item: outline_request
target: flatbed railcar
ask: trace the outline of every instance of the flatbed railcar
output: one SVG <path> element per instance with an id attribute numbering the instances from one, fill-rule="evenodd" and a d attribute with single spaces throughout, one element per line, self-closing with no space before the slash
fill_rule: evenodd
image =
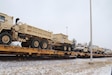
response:
<path id="1" fill-rule="evenodd" d="M 61 57 L 67 57 L 65 56 L 72 57 L 76 57 L 77 54 L 75 52 L 71 51 L 62 51 L 58 50 L 44 49 L 31 48 L 23 47 L 14 46 L 4 45 L 0 45 L 0 54 L 7 54 L 20 55 L 25 55 L 29 56 L 27 55 L 32 56 L 32 55 L 39 56 L 52 56 L 50 57 L 54 56 Z"/>
<path id="2" fill-rule="evenodd" d="M 42 49 L 32 48 L 24 47 L 14 46 L 4 45 L 0 45 L 0 54 L 6 54 L 20 56 L 42 56 L 47 57 L 47 56 L 52 57 L 56 56 L 54 57 L 76 57 L 74 58 L 79 57 L 87 58 L 90 57 L 90 53 L 85 53 L 70 51 L 62 51 L 58 50 L 46 49 Z M 93 57 L 112 57 L 112 55 L 98 54 L 93 54 Z"/>

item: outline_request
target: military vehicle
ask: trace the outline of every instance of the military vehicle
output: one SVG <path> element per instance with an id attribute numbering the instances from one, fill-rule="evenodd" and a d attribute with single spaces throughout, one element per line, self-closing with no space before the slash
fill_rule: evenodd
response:
<path id="1" fill-rule="evenodd" d="M 53 46 L 54 44 L 53 48 L 59 50 L 60 49 L 66 51 L 71 51 L 72 49 L 72 41 L 68 40 L 68 36 L 64 34 L 60 33 L 58 34 L 53 34 Z"/>
<path id="2" fill-rule="evenodd" d="M 88 53 L 88 48 L 87 43 L 81 44 L 82 43 L 78 43 L 75 48 L 76 53 L 77 52 L 81 52 Z"/>
<path id="3" fill-rule="evenodd" d="M 98 54 L 103 54 L 104 53 L 104 49 L 98 46 L 94 45 L 92 47 L 92 52 Z"/>
<path id="4" fill-rule="evenodd" d="M 13 17 L 3 13 L 0 13 L 0 44 L 9 45 L 14 41 L 18 41 L 21 42 L 21 46 L 24 47 L 38 48 L 45 49 L 50 49 L 52 47 L 55 49 L 60 48 L 62 50 L 68 50 L 70 51 L 72 49 L 71 46 L 72 43 L 68 40 L 67 36 L 63 34 L 54 34 L 51 32 L 38 28 L 32 26 L 24 23 L 19 22 L 19 18 L 16 18 L 15 23 L 14 25 L 13 22 Z M 63 43 L 62 41 L 63 39 Z"/>

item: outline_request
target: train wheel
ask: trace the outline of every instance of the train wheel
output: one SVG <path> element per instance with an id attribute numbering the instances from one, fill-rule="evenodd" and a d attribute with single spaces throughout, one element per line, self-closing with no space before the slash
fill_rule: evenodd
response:
<path id="1" fill-rule="evenodd" d="M 0 43 L 3 44 L 7 45 L 11 44 L 12 40 L 11 35 L 9 33 L 5 32 L 1 34 L 0 35 Z"/>
<path id="2" fill-rule="evenodd" d="M 31 47 L 34 48 L 39 48 L 39 40 L 37 39 L 32 39 L 31 42 Z"/>
<path id="3" fill-rule="evenodd" d="M 42 49 L 47 49 L 48 47 L 48 41 L 46 40 L 42 40 L 40 45 Z"/>

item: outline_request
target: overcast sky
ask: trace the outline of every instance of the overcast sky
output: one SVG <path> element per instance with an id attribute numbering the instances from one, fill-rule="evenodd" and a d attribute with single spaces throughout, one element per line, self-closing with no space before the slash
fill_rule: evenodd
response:
<path id="1" fill-rule="evenodd" d="M 68 34 L 70 40 L 71 38 L 71 41 L 74 37 L 76 39 L 78 43 L 83 43 L 87 42 L 87 44 L 90 40 L 90 31 L 90 22 L 89 5 L 89 1 L 91 0 L 0 0 L 0 12 L 5 13 L 11 16 L 15 16 L 13 17 L 15 18 L 19 17 L 22 23 L 23 22 L 36 27 L 50 31 L 51 31 L 54 33 L 61 33 Z M 94 45 L 98 45 L 101 47 L 109 48 L 112 49 L 112 0 L 92 0 L 92 4 L 93 28 L 93 43 Z"/>

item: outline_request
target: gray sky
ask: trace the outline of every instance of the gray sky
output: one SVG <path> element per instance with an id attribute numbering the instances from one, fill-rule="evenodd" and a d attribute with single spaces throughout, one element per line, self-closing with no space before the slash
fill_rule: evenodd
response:
<path id="1" fill-rule="evenodd" d="M 89 36 L 90 27 L 89 16 L 89 0 L 0 0 L 0 12 L 5 13 L 11 16 L 15 16 L 13 17 L 15 18 L 19 17 L 21 20 L 23 22 L 36 27 L 51 31 L 54 33 L 62 33 L 66 34 L 66 30 L 67 31 L 69 38 L 70 39 L 71 39 L 75 38 L 79 43 L 83 43 L 87 42 L 88 43 L 90 41 Z M 92 0 L 93 20 L 93 43 L 94 45 L 98 45 L 101 47 L 109 48 L 112 49 L 112 11 L 112 0 Z"/>

